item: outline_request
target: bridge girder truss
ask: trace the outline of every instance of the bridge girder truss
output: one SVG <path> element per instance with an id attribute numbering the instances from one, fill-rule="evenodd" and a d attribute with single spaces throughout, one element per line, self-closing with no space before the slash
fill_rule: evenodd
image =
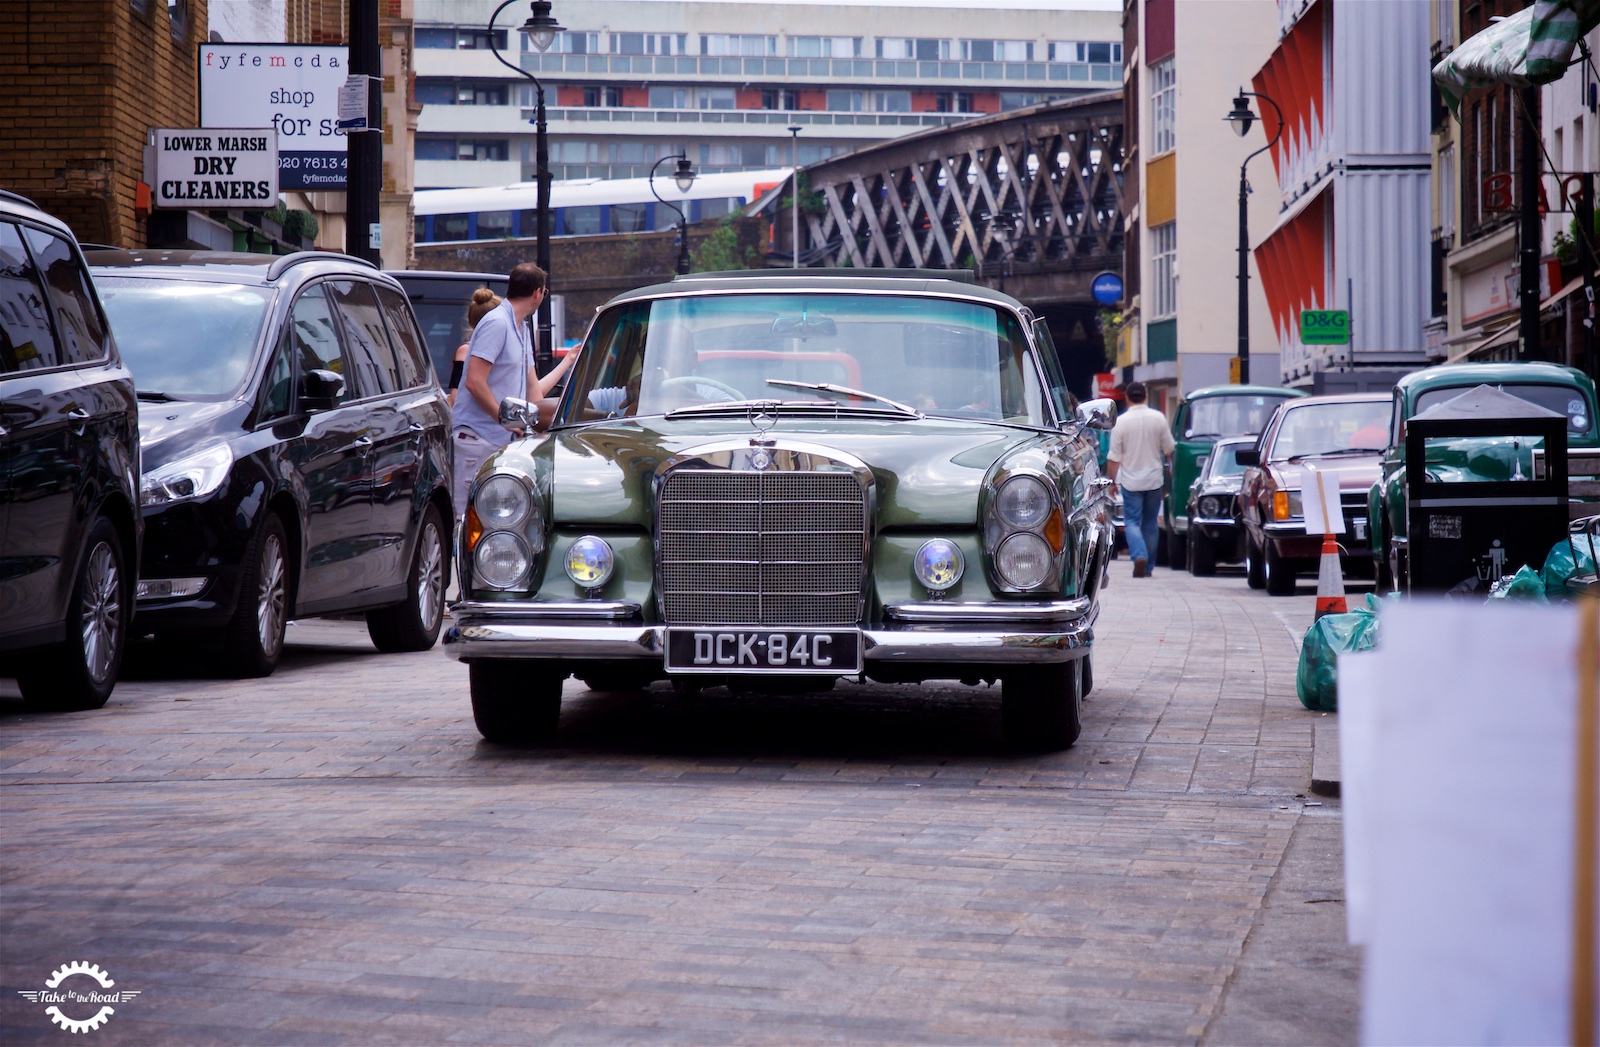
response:
<path id="1" fill-rule="evenodd" d="M 812 265 L 887 268 L 977 269 L 980 275 L 1095 271 L 1121 267 L 1124 228 L 1122 99 L 1119 91 L 1031 107 L 902 138 L 804 168 L 810 189 L 820 195 L 821 208 L 813 203 L 804 216 L 808 230 L 807 255 Z"/>

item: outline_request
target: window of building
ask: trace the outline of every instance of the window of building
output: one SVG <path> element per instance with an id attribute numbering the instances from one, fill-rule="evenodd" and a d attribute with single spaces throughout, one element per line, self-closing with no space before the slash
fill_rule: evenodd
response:
<path id="1" fill-rule="evenodd" d="M 699 88 L 696 93 L 697 109 L 736 109 L 736 93 L 734 88 Z"/>
<path id="2" fill-rule="evenodd" d="M 419 27 L 414 31 L 417 48 L 436 49 L 489 49 L 489 36 L 487 30 L 455 27 Z M 508 30 L 499 29 L 494 32 L 495 46 L 504 51 L 508 43 Z"/>
<path id="3" fill-rule="evenodd" d="M 449 81 L 429 80 L 417 80 L 415 87 L 415 97 L 417 102 L 424 105 L 449 105 L 455 103 L 455 85 Z"/>
<path id="4" fill-rule="evenodd" d="M 650 87 L 648 95 L 650 107 L 658 109 L 685 109 L 690 108 L 689 97 L 689 90 L 682 88 L 658 87 Z"/>
<path id="5" fill-rule="evenodd" d="M 876 43 L 876 57 L 885 59 L 934 61 L 939 60 L 950 60 L 952 55 L 951 41 L 946 39 L 926 38 L 877 38 Z"/>
<path id="6" fill-rule="evenodd" d="M 188 0 L 166 0 L 172 38 L 181 41 L 186 40 L 189 28 L 189 13 Z"/>
<path id="7" fill-rule="evenodd" d="M 547 53 L 576 54 L 595 54 L 600 53 L 598 32 L 573 31 L 569 30 L 557 34 Z M 527 52 L 537 52 L 530 35 L 518 33 L 522 40 L 522 51 Z M 422 31 L 418 29 L 420 46 L 420 35 Z"/>
<path id="8" fill-rule="evenodd" d="M 1122 60 L 1122 44 L 1118 42 L 1095 41 L 1091 42 L 1058 41 L 1050 43 L 1048 60 L 1057 63 L 1113 63 L 1120 64 Z"/>
<path id="9" fill-rule="evenodd" d="M 1047 93 L 1023 92 L 1000 92 L 999 97 L 999 107 L 1003 111 L 1026 107 L 1056 100 L 1063 96 Z"/>
<path id="10" fill-rule="evenodd" d="M 861 53 L 862 37 L 791 36 L 787 38 L 788 55 L 792 57 L 809 58 L 846 58 L 859 57 Z"/>
<path id="11" fill-rule="evenodd" d="M 600 106 L 609 107 L 617 107 L 621 105 L 621 99 L 620 88 L 611 86 L 597 85 L 589 85 L 584 87 L 584 105 L 590 107 Z"/>
<path id="12" fill-rule="evenodd" d="M 827 90 L 826 95 L 826 110 L 837 112 L 860 112 L 865 110 L 865 96 L 861 91 Z"/>
<path id="13" fill-rule="evenodd" d="M 680 55 L 685 53 L 686 34 L 656 34 L 611 32 L 610 37 L 610 53 L 629 55 Z"/>
<path id="14" fill-rule="evenodd" d="M 909 91 L 880 91 L 873 93 L 873 108 L 874 112 L 893 113 L 909 112 L 911 107 L 910 102 L 911 96 Z"/>
<path id="15" fill-rule="evenodd" d="M 417 100 L 425 103 L 436 100 L 436 104 L 473 105 L 506 105 L 508 101 L 508 85 L 495 83 L 443 82 L 449 88 L 449 97 L 439 101 L 431 97 L 424 97 L 424 84 L 419 83 L 417 89 Z M 439 82 L 429 85 L 428 95 L 440 94 L 434 88 Z"/>
<path id="16" fill-rule="evenodd" d="M 777 52 L 777 36 L 750 34 L 702 34 L 701 39 L 701 54 L 709 56 L 741 56 L 756 57 L 775 56 Z"/>
<path id="17" fill-rule="evenodd" d="M 430 27 L 417 27 L 414 32 L 415 46 L 420 49 L 453 49 L 455 45 L 455 30 L 450 28 Z"/>
<path id="18" fill-rule="evenodd" d="M 769 110 L 795 110 L 799 109 L 798 100 L 798 93 L 793 90 L 768 89 L 763 91 L 763 108 Z"/>
<path id="19" fill-rule="evenodd" d="M 418 136 L 415 140 L 414 149 L 414 156 L 416 160 L 453 160 L 456 155 L 456 148 L 454 138 L 439 138 Z"/>
<path id="20" fill-rule="evenodd" d="M 968 92 L 941 92 L 935 95 L 935 111 L 943 113 L 970 113 L 975 111 L 974 104 L 974 96 Z"/>
<path id="21" fill-rule="evenodd" d="M 1454 142 L 1440 151 L 1438 163 L 1439 209 L 1439 221 L 1441 233 L 1446 237 L 1453 237 L 1456 226 L 1456 160 Z"/>
<path id="22" fill-rule="evenodd" d="M 1176 221 L 1150 228 L 1152 272 L 1151 302 L 1152 306 L 1151 319 L 1166 319 L 1176 315 L 1177 255 Z"/>
<path id="23" fill-rule="evenodd" d="M 1175 149 L 1176 125 L 1175 101 L 1176 94 L 1174 57 L 1169 57 L 1149 67 L 1151 103 L 1152 153 L 1157 155 Z"/>
<path id="24" fill-rule="evenodd" d="M 476 161 L 503 161 L 508 159 L 508 143 L 503 140 L 476 140 L 462 139 L 456 141 L 456 159 Z"/>
<path id="25" fill-rule="evenodd" d="M 1029 61 L 1033 60 L 1033 45 L 1032 41 L 1012 40 L 961 40 L 961 56 L 964 61 L 1009 61 L 1014 62 Z"/>

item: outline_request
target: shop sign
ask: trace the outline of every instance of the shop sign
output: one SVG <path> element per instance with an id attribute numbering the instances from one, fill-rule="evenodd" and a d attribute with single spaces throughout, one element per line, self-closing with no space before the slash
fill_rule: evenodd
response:
<path id="1" fill-rule="evenodd" d="M 156 129 L 154 133 L 153 205 L 158 208 L 268 209 L 277 205 L 279 167 L 276 133 L 270 128 Z"/>
<path id="2" fill-rule="evenodd" d="M 246 43 L 209 43 L 199 48 L 200 124 L 207 129 L 245 124 L 273 128 L 277 134 L 281 190 L 338 191 L 346 189 L 347 133 L 339 127 L 338 95 L 348 76 L 348 48 L 341 46 Z"/>

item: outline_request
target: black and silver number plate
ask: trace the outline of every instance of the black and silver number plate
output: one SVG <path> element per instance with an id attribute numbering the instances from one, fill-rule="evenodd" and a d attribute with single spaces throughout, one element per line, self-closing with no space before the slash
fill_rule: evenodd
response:
<path id="1" fill-rule="evenodd" d="M 735 628 L 728 629 L 679 627 L 667 629 L 665 667 L 669 673 L 769 673 L 847 675 L 859 674 L 862 667 L 861 632 L 852 629 L 814 630 Z"/>

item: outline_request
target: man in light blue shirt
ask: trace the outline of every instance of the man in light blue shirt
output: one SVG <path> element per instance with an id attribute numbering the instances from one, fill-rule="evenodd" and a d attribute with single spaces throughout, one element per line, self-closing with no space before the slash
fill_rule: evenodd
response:
<path id="1" fill-rule="evenodd" d="M 542 399 L 571 365 L 577 354 L 571 352 L 542 380 L 536 373 L 534 350 L 527 320 L 538 308 L 546 294 L 546 273 L 536 265 L 524 262 L 509 273 L 507 294 L 501 305 L 480 320 L 470 339 L 465 379 L 453 410 L 453 437 L 455 468 L 455 509 L 458 520 L 465 514 L 468 491 L 483 461 L 517 435 L 499 423 L 499 404 L 506 396 L 532 400 Z"/>

